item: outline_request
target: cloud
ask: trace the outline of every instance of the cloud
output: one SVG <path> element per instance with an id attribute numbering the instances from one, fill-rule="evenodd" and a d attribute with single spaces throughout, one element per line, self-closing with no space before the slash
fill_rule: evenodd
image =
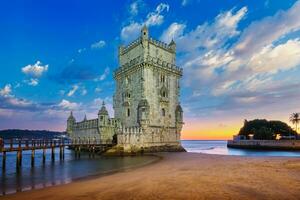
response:
<path id="1" fill-rule="evenodd" d="M 211 24 L 207 22 L 201 25 L 199 25 L 193 30 L 185 34 L 180 37 L 177 37 L 177 42 L 179 51 L 188 52 L 198 51 L 200 49 L 215 49 L 223 47 L 229 39 L 237 36 L 241 33 L 237 29 L 239 22 L 244 18 L 248 11 L 247 7 L 243 7 L 237 11 L 232 10 L 225 12 L 220 13 L 214 20 Z M 170 30 L 173 27 L 169 27 Z M 173 25 L 174 28 L 174 22 Z M 180 26 L 183 27 L 183 25 Z"/>
<path id="2" fill-rule="evenodd" d="M 77 53 L 78 51 L 79 54 L 84 52 L 85 50 L 86 52 L 86 48 L 81 48 L 82 49 L 78 49 Z M 71 61 L 71 63 L 72 63 L 72 62 Z"/>
<path id="3" fill-rule="evenodd" d="M 150 12 L 147 16 L 147 18 L 145 22 L 143 23 L 147 26 L 154 26 L 159 25 L 163 23 L 164 17 L 164 16 L 160 14 L 165 10 L 168 12 L 169 10 L 169 6 L 168 4 L 160 3 L 156 8 L 154 12 Z"/>
<path id="4" fill-rule="evenodd" d="M 12 94 L 12 87 L 10 84 L 6 84 L 0 91 L 0 108 L 9 109 L 35 109 L 37 108 L 36 104 L 32 103 L 32 102 L 25 99 L 17 98 Z"/>
<path id="5" fill-rule="evenodd" d="M 106 44 L 106 42 L 102 40 L 101 40 L 97 42 L 92 44 L 91 47 L 93 49 L 98 49 L 103 48 Z"/>
<path id="6" fill-rule="evenodd" d="M 144 6 L 143 5 L 143 1 L 142 0 L 138 0 L 133 2 L 130 4 L 129 11 L 129 13 L 133 16 L 134 16 L 138 15 L 140 7 Z"/>
<path id="7" fill-rule="evenodd" d="M 186 6 L 188 4 L 189 0 L 182 0 L 181 4 L 182 6 Z"/>
<path id="8" fill-rule="evenodd" d="M 88 92 L 84 86 L 81 91 L 81 95 L 84 96 L 88 93 Z"/>
<path id="9" fill-rule="evenodd" d="M 254 22 L 244 31 L 236 45 L 234 49 L 236 54 L 240 56 L 245 55 L 245 56 L 250 55 L 258 49 L 260 49 L 267 45 L 271 44 L 271 43 L 289 33 L 300 29 L 300 14 L 299 16 L 300 8 L 300 1 L 297 1 L 291 8 L 286 11 L 281 11 L 277 12 L 274 16 L 267 17 L 259 21 Z"/>
<path id="10" fill-rule="evenodd" d="M 39 84 L 39 80 L 34 78 L 29 79 L 31 80 L 25 80 L 24 82 L 31 86 L 37 86 Z"/>
<path id="11" fill-rule="evenodd" d="M 11 88 L 11 84 L 7 84 L 4 86 L 5 87 L 0 90 L 0 94 L 1 96 L 6 97 L 11 96 L 11 90 L 12 92 Z"/>
<path id="12" fill-rule="evenodd" d="M 165 42 L 167 43 L 171 42 L 172 39 L 176 40 L 181 36 L 183 35 L 183 32 L 186 26 L 185 24 L 180 24 L 175 22 L 173 23 L 169 26 L 167 30 L 165 30 L 160 38 L 160 40 Z"/>
<path id="13" fill-rule="evenodd" d="M 108 67 L 106 67 L 103 73 L 104 74 L 102 74 L 98 77 L 93 80 L 96 81 L 101 81 L 105 80 L 107 76 L 108 76 L 110 72 L 110 68 Z"/>
<path id="14" fill-rule="evenodd" d="M 146 19 L 143 21 L 142 22 L 130 21 L 130 23 L 122 28 L 121 33 L 121 39 L 125 42 L 129 42 L 137 38 L 143 25 L 152 26 L 157 26 L 162 24 L 164 20 L 164 15 L 163 17 L 162 12 L 167 11 L 168 13 L 169 9 L 169 5 L 168 4 L 160 3 L 156 8 L 155 10 L 147 14 Z"/>
<path id="15" fill-rule="evenodd" d="M 277 46 L 271 44 L 263 48 L 252 56 L 246 66 L 250 68 L 254 71 L 260 73 L 275 73 L 281 70 L 283 71 L 291 69 L 298 66 L 300 63 L 300 39 L 295 39 L 291 40 L 288 40 L 286 43 L 277 45 Z"/>
<path id="16" fill-rule="evenodd" d="M 102 90 L 102 88 L 98 87 L 96 87 L 95 90 L 96 93 L 100 93 Z"/>
<path id="17" fill-rule="evenodd" d="M 71 97 L 71 95 L 72 97 L 75 93 L 79 88 L 79 86 L 77 85 L 73 85 L 71 90 L 68 92 L 67 96 Z"/>
<path id="18" fill-rule="evenodd" d="M 142 27 L 142 24 L 135 22 L 131 22 L 130 24 L 122 28 L 121 33 L 121 37 L 123 41 L 128 42 L 132 41 L 133 40 L 138 37 L 140 31 Z"/>
<path id="19" fill-rule="evenodd" d="M 22 72 L 26 74 L 27 75 L 33 76 L 34 77 L 38 77 L 42 76 L 42 74 L 46 72 L 47 70 L 48 72 L 48 65 L 44 65 L 44 67 L 40 61 L 37 61 L 36 63 L 32 65 L 30 64 L 22 68 Z"/>
<path id="20" fill-rule="evenodd" d="M 63 109 L 68 110 L 77 110 L 80 106 L 80 104 L 73 102 L 71 102 L 67 100 L 64 99 L 57 105 Z"/>

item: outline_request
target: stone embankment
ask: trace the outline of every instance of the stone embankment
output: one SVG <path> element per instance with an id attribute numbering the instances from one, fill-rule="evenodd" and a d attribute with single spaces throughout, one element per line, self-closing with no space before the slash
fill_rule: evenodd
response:
<path id="1" fill-rule="evenodd" d="M 253 149 L 257 149 L 276 150 L 295 150 L 300 151 L 300 140 L 228 140 L 227 142 L 227 146 L 231 148 L 236 148 Z"/>

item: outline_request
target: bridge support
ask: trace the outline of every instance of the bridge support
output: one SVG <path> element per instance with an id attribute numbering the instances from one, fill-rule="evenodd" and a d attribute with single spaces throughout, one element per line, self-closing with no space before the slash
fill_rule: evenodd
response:
<path id="1" fill-rule="evenodd" d="M 35 157 L 35 150 L 36 149 L 32 148 L 31 157 L 31 166 L 34 167 Z"/>
<path id="2" fill-rule="evenodd" d="M 43 164 L 45 164 L 46 158 L 46 149 L 44 145 L 43 150 L 43 156 L 42 160 Z"/>
<path id="3" fill-rule="evenodd" d="M 3 172 L 5 170 L 6 166 L 6 151 L 3 151 L 2 154 L 2 166 Z"/>
<path id="4" fill-rule="evenodd" d="M 60 145 L 60 160 L 64 159 L 63 158 L 63 147 L 64 146 Z"/>
<path id="5" fill-rule="evenodd" d="M 53 145 L 51 148 L 51 158 L 53 162 L 55 159 L 55 149 Z"/>

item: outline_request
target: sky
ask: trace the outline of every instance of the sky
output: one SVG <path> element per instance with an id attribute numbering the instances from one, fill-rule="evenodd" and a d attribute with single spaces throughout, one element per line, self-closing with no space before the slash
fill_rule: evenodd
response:
<path id="1" fill-rule="evenodd" d="M 111 116 L 113 116 L 112 101 L 114 90 L 113 72 L 118 66 L 118 45 L 128 44 L 139 36 L 140 29 L 144 24 L 149 27 L 150 36 L 167 43 L 174 39 L 177 45 L 176 64 L 183 68 L 180 101 L 184 111 L 184 126 L 181 139 L 228 139 L 237 134 L 245 119 L 258 119 L 281 120 L 287 123 L 291 113 L 300 111 L 300 1 L 290 0 L 281 1 L 277 0 L 179 0 L 161 1 L 151 0 L 109 0 L 105 1 L 89 0 L 82 1 L 40 0 L 13 0 L 0 2 L 0 129 L 36 129 L 65 131 L 66 121 L 71 109 L 79 122 L 86 114 L 88 118 L 95 118 L 103 100 L 105 101 Z"/>

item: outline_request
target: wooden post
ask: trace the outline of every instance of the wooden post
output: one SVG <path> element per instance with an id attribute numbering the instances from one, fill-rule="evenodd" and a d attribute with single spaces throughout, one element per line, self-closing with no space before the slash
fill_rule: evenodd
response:
<path id="1" fill-rule="evenodd" d="M 89 144 L 88 146 L 89 158 L 91 157 L 91 146 Z"/>
<path id="2" fill-rule="evenodd" d="M 78 156 L 80 159 L 81 149 L 81 145 L 79 145 L 78 150 Z"/>
<path id="3" fill-rule="evenodd" d="M 13 138 L 11 138 L 10 141 L 10 149 L 12 152 L 13 148 Z"/>
<path id="4" fill-rule="evenodd" d="M 63 161 L 65 156 L 64 150 L 65 152 L 65 139 L 63 139 Z M 68 140 L 68 142 L 69 142 L 69 141 Z"/>
<path id="5" fill-rule="evenodd" d="M 3 151 L 2 154 L 2 166 L 3 172 L 5 170 L 6 166 L 6 151 Z"/>
<path id="6" fill-rule="evenodd" d="M 63 158 L 63 149 L 62 140 L 60 140 L 60 146 L 59 144 L 60 148 L 60 160 L 64 159 Z"/>
<path id="7" fill-rule="evenodd" d="M 32 147 L 31 158 L 31 166 L 34 167 L 35 151 L 34 147 Z"/>
<path id="8" fill-rule="evenodd" d="M 51 146 L 51 158 L 53 162 L 55 159 L 55 141 L 51 141 L 52 145 Z"/>
<path id="9" fill-rule="evenodd" d="M 27 150 L 29 147 L 29 142 L 27 138 L 26 143 L 25 145 Z"/>
<path id="10" fill-rule="evenodd" d="M 46 160 L 46 149 L 44 144 L 43 149 L 43 161 L 42 159 L 43 163 L 44 164 Z"/>
<path id="11" fill-rule="evenodd" d="M 19 153 L 19 164 L 21 167 L 22 163 L 22 142 L 20 139 L 19 141 L 18 149 Z"/>
<path id="12" fill-rule="evenodd" d="M 93 159 L 95 156 L 95 146 L 93 144 L 92 150 L 93 148 L 92 153 Z"/>

